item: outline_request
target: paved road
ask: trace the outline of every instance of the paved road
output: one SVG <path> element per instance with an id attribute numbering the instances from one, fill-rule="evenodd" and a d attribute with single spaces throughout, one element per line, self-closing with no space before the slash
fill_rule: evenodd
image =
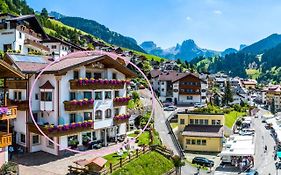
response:
<path id="1" fill-rule="evenodd" d="M 175 112 L 172 112 L 164 111 L 158 101 L 156 101 L 155 106 L 154 124 L 155 126 L 156 131 L 158 132 L 163 144 L 164 145 L 168 148 L 172 150 L 173 150 L 174 153 L 178 155 L 180 154 L 179 151 L 173 141 L 173 140 L 165 122 L 170 115 L 174 113 Z M 187 162 L 186 165 L 181 168 L 181 174 L 184 175 L 194 175 L 196 172 L 197 174 L 197 169 L 189 164 Z M 150 91 L 146 90 L 142 90 L 140 91 L 139 91 L 141 96 L 145 98 L 149 98 L 152 96 L 151 95 Z M 203 175 L 207 174 L 211 175 L 213 173 L 206 173 L 206 171 L 201 170 L 199 175 Z M 180 108 L 177 110 L 182 110 L 182 108 Z"/>
<path id="2" fill-rule="evenodd" d="M 274 150 L 275 142 L 271 135 L 270 134 L 270 130 L 266 130 L 264 126 L 266 125 L 260 121 L 262 121 L 261 117 L 253 119 L 253 123 L 256 133 L 256 137 L 255 144 L 256 142 L 255 159 L 255 167 L 258 171 L 259 173 L 263 175 L 267 175 L 269 174 L 273 175 L 277 174 L 275 166 L 274 155 Z M 261 116 L 269 111 L 261 109 L 258 114 L 258 116 Z M 264 146 L 267 145 L 268 150 L 265 154 L 264 150 Z"/>

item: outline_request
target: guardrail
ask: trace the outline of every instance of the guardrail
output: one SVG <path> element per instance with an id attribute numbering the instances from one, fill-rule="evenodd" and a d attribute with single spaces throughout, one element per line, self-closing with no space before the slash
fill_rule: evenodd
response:
<path id="1" fill-rule="evenodd" d="M 184 159 L 185 158 L 184 153 L 184 152 L 176 137 L 170 124 L 171 117 L 172 118 L 175 114 L 177 112 L 173 112 L 167 119 L 165 123 L 168 129 L 174 143 L 178 151 L 179 155 L 181 158 L 182 159 Z"/>

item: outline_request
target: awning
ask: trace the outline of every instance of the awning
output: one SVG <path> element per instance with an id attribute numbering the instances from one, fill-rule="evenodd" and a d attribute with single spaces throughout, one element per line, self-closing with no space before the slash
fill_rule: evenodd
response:
<path id="1" fill-rule="evenodd" d="M 0 69 L 1 75 L 0 73 L 0 78 L 20 78 L 24 79 L 25 77 L 25 75 L 21 72 L 13 67 L 3 60 L 0 59 Z"/>

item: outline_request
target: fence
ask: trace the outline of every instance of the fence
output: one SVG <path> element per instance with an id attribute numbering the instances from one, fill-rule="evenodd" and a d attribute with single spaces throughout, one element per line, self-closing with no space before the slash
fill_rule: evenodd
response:
<path id="1" fill-rule="evenodd" d="M 85 168 L 82 168 L 70 166 L 69 167 L 68 169 L 70 174 L 89 175 L 105 175 L 111 173 L 120 168 L 121 168 L 133 160 L 144 154 L 145 154 L 153 150 L 154 151 L 156 151 L 168 158 L 170 158 L 173 156 L 172 151 L 158 145 L 154 146 L 148 147 L 143 147 L 143 149 L 139 150 L 137 149 L 135 153 L 131 154 L 127 154 L 129 155 L 125 158 L 120 158 L 118 163 L 112 164 L 111 162 L 109 165 L 109 167 L 108 167 L 103 170 L 99 172 L 91 172 Z M 168 172 L 173 172 L 172 170 Z"/>

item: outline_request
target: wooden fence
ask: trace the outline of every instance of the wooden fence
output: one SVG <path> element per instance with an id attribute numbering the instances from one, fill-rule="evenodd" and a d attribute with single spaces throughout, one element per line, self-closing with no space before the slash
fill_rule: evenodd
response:
<path id="1" fill-rule="evenodd" d="M 69 173 L 72 174 L 87 175 L 85 174 L 94 175 L 104 175 L 109 174 L 124 166 L 133 160 L 144 154 L 145 154 L 153 150 L 154 151 L 156 151 L 168 158 L 170 158 L 173 156 L 173 152 L 172 151 L 165 148 L 157 145 L 158 146 L 146 147 L 141 148 L 143 149 L 138 150 L 138 149 L 132 154 L 127 154 L 129 155 L 125 158 L 120 158 L 118 163 L 113 164 L 111 163 L 110 162 L 109 167 L 107 167 L 101 171 L 99 172 L 91 172 L 85 168 L 81 168 L 70 166 L 69 167 Z M 174 171 L 171 170 L 170 174 L 172 174 Z"/>

